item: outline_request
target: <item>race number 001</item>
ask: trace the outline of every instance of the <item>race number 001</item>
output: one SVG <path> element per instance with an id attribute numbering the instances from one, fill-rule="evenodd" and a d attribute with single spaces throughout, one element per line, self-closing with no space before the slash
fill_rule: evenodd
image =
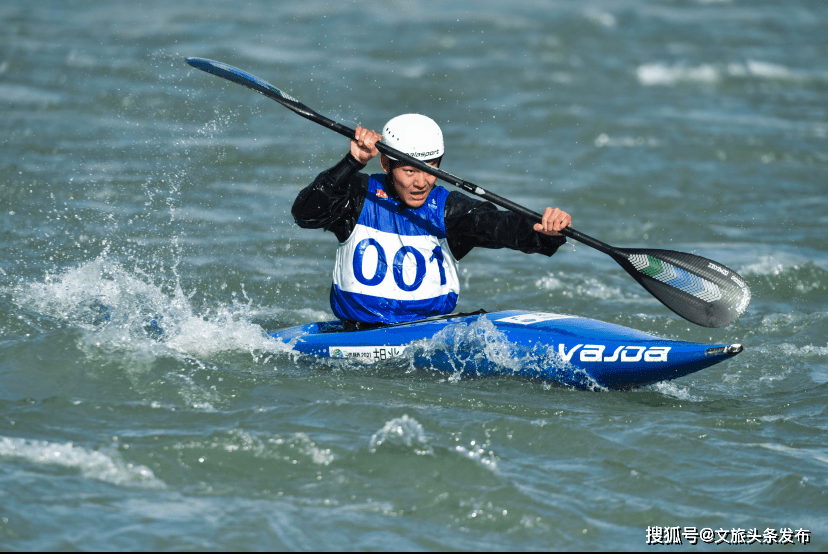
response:
<path id="1" fill-rule="evenodd" d="M 353 261 L 353 273 L 356 279 L 365 286 L 377 286 L 385 279 L 388 269 L 387 259 L 384 250 L 377 240 L 371 238 L 365 238 L 356 245 Z M 400 289 L 407 292 L 417 290 L 423 282 L 427 268 L 427 263 L 422 253 L 416 248 L 412 246 L 402 246 L 395 254 L 393 260 L 393 277 L 395 282 Z M 371 247 L 375 248 L 377 255 L 376 267 L 371 278 L 367 278 L 363 271 L 363 263 L 366 252 Z M 403 276 L 403 264 L 407 255 L 413 256 L 416 268 L 414 281 L 410 284 L 405 283 Z M 440 285 L 446 285 L 446 277 L 443 265 L 444 257 L 440 246 L 435 246 L 429 261 L 436 261 L 440 274 Z"/>

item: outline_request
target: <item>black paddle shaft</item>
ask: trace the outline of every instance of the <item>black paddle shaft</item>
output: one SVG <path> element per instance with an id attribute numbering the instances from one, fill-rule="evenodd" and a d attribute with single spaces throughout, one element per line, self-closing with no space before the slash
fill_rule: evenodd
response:
<path id="1" fill-rule="evenodd" d="M 708 327 L 722 327 L 738 319 L 746 310 L 751 298 L 750 290 L 743 278 L 722 264 L 696 255 L 666 250 L 616 248 L 568 227 L 562 230 L 562 234 L 609 255 L 650 293 L 667 307 L 682 317 L 696 324 Z M 220 62 L 199 58 L 186 58 L 187 63 L 201 70 L 246 86 L 278 102 L 301 116 L 351 139 L 355 138 L 355 130 L 319 114 L 283 91 L 247 72 Z M 376 146 L 380 152 L 456 186 L 471 194 L 482 198 L 537 223 L 543 222 L 540 214 L 397 150 L 379 141 Z"/>
<path id="2" fill-rule="evenodd" d="M 542 215 L 474 184 L 397 150 L 383 143 L 379 142 L 374 145 L 382 153 L 402 161 L 409 165 L 432 175 L 460 188 L 469 193 L 485 199 L 508 210 L 523 216 L 532 221 L 538 223 L 542 223 Z M 303 109 L 294 110 L 297 114 L 328 128 L 350 139 L 355 139 L 355 130 L 330 119 L 312 110 L 303 104 L 297 102 Z M 618 254 L 618 250 L 609 245 L 582 233 L 570 227 L 563 229 L 560 233 L 581 242 L 606 254 Z"/>

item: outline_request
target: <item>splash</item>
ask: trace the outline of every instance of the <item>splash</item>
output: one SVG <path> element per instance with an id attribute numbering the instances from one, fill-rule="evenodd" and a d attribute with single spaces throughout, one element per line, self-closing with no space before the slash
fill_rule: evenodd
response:
<path id="1" fill-rule="evenodd" d="M 605 390 L 584 371 L 563 360 L 553 345 L 537 344 L 530 348 L 512 343 L 485 315 L 481 315 L 478 319 L 467 325 L 460 323 L 447 326 L 431 338 L 416 342 L 403 355 L 408 357 L 412 370 L 417 366 L 437 368 L 451 367 L 450 382 L 456 382 L 465 377 L 479 377 L 511 374 L 545 382 L 550 382 L 586 390 Z"/>
<path id="2" fill-rule="evenodd" d="M 645 391 L 649 390 L 658 392 L 666 396 L 681 400 L 693 402 L 699 402 L 705 400 L 704 397 L 694 395 L 690 393 L 690 387 L 671 381 L 666 382 L 660 382 L 641 389 Z"/>
<path id="3" fill-rule="evenodd" d="M 406 414 L 399 418 L 395 418 L 389 421 L 371 437 L 369 445 L 370 452 L 375 453 L 380 448 L 387 448 L 412 451 L 418 455 L 433 455 L 433 449 L 428 442 L 425 432 L 421 424 Z"/>
<path id="4" fill-rule="evenodd" d="M 459 380 L 462 374 L 466 373 L 481 377 L 485 372 L 485 368 L 491 364 L 517 372 L 521 367 L 519 362 L 513 356 L 512 345 L 484 314 L 470 325 L 457 324 L 448 326 L 421 344 L 421 357 L 430 358 L 448 353 L 453 371 L 452 380 Z"/>
<path id="5" fill-rule="evenodd" d="M 295 434 L 293 438 L 290 442 L 290 446 L 298 445 L 299 452 L 310 458 L 313 464 L 328 466 L 335 458 L 330 449 L 321 448 L 304 433 L 300 432 Z M 275 444 L 280 444 L 279 439 L 275 439 Z"/>
<path id="6" fill-rule="evenodd" d="M 130 271 L 103 256 L 57 274 L 47 274 L 43 282 L 29 283 L 18 286 L 14 294 L 17 304 L 24 308 L 52 317 L 63 323 L 79 327 L 89 332 L 82 340 L 106 351 L 128 351 L 156 355 L 176 353 L 200 357 L 223 352 L 249 352 L 256 360 L 264 353 L 288 352 L 289 347 L 269 338 L 261 327 L 249 321 L 252 314 L 251 302 L 243 303 L 237 300 L 231 304 L 197 313 L 190 301 L 192 294 L 186 295 L 177 282 L 166 293 L 163 286 L 156 285 L 149 275 L 137 269 Z"/>
<path id="7" fill-rule="evenodd" d="M 153 471 L 145 466 L 125 462 L 116 451 L 106 454 L 100 451 L 89 450 L 71 443 L 53 443 L 53 442 L 4 437 L 0 436 L 0 459 L 25 461 L 34 464 L 58 466 L 79 471 L 83 477 L 122 486 L 152 489 L 164 489 L 167 485 L 153 475 Z"/>
<path id="8" fill-rule="evenodd" d="M 497 470 L 497 458 L 493 450 L 486 450 L 490 446 L 488 443 L 481 445 L 477 445 L 475 441 L 471 441 L 469 448 L 459 445 L 455 446 L 453 450 L 465 458 L 471 459 L 476 463 L 485 468 L 492 470 Z"/>

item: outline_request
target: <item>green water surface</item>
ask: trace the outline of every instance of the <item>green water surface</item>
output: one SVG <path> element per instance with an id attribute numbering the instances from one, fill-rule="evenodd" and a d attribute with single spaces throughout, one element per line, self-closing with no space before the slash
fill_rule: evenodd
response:
<path id="1" fill-rule="evenodd" d="M 789 545 L 682 544 L 678 549 L 764 548 L 770 551 L 828 548 L 828 409 L 828 11 L 824 1 L 671 0 L 459 2 L 49 2 L 11 0 L 0 4 L 0 549 L 7 550 L 604 550 L 644 550 L 649 528 L 810 531 Z M 521 309 L 582 315 L 675 339 L 745 345 L 740 356 L 682 379 L 627 392 L 583 392 L 538 382 L 437 373 L 404 359 L 368 366 L 302 358 L 264 332 L 331 318 L 328 299 L 336 240 L 331 233 L 298 229 L 289 213 L 297 192 L 346 154 L 348 141 L 297 116 L 258 94 L 189 67 L 184 56 L 213 58 L 250 71 L 337 121 L 377 129 L 397 113 L 425 112 L 442 126 L 447 144 L 442 168 L 538 211 L 551 204 L 572 213 L 575 228 L 616 246 L 678 249 L 720 261 L 746 277 L 754 296 L 746 315 L 725 329 L 706 329 L 684 322 L 652 298 L 608 257 L 571 241 L 552 258 L 478 249 L 462 260 L 460 311 Z"/>

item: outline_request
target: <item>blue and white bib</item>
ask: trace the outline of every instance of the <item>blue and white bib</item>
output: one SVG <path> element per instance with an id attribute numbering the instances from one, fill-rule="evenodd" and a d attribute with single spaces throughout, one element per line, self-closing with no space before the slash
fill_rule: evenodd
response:
<path id="1" fill-rule="evenodd" d="M 338 318 L 364 322 L 388 324 L 411 321 L 431 316 L 449 314 L 456 305 L 459 293 L 457 263 L 448 246 L 444 222 L 445 203 L 449 193 L 444 187 L 436 186 L 430 193 L 424 205 L 417 209 L 400 209 L 401 203 L 389 196 L 383 187 L 385 174 L 371 175 L 367 194 L 358 222 L 348 239 L 337 250 L 330 300 L 333 312 Z"/>

